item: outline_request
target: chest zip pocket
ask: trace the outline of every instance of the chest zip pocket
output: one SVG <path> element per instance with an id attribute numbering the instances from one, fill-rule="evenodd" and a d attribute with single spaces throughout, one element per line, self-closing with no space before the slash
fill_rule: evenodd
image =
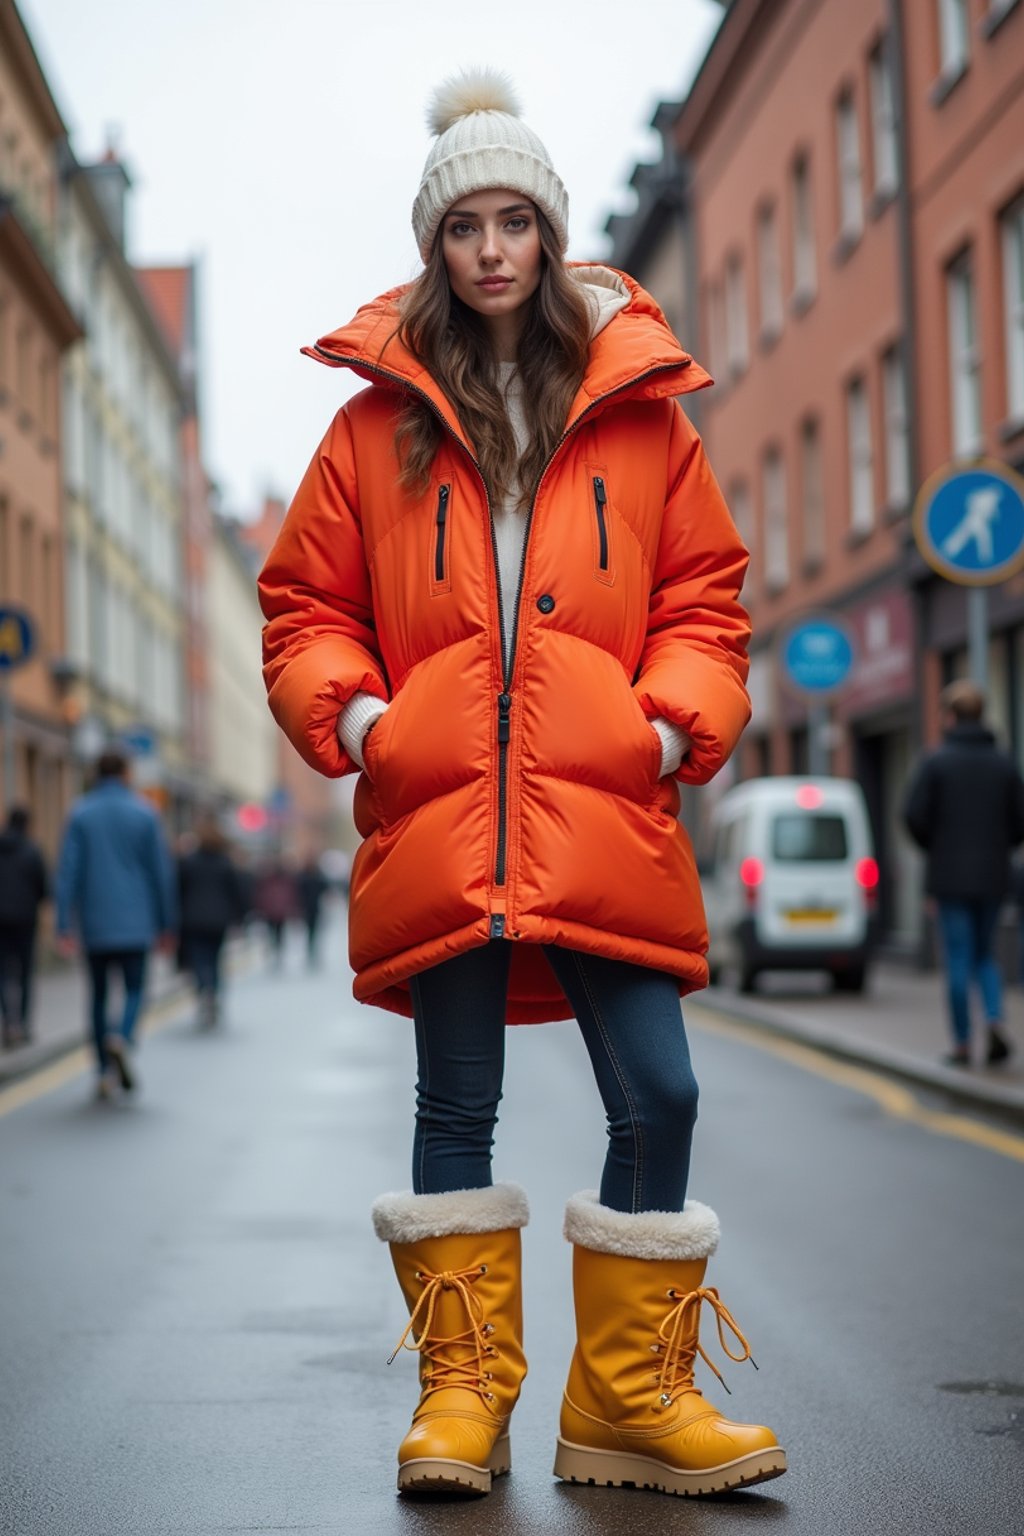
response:
<path id="1" fill-rule="evenodd" d="M 441 484 L 438 489 L 432 540 L 432 557 L 430 581 L 431 596 L 446 593 L 451 591 L 450 564 L 451 559 L 449 517 L 451 494 L 451 484 Z"/>
<path id="2" fill-rule="evenodd" d="M 613 579 L 611 565 L 607 508 L 607 491 L 603 476 L 595 475 L 592 480 L 596 528 L 596 577 L 609 584 Z"/>

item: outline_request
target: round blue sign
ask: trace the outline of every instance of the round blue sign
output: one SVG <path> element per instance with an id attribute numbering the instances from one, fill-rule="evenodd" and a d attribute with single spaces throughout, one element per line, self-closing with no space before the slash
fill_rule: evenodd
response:
<path id="1" fill-rule="evenodd" d="M 969 585 L 987 585 L 1001 582 L 1024 565 L 1024 482 L 1005 466 L 987 463 L 960 470 L 944 469 L 930 479 L 919 496 L 914 515 L 915 536 L 922 555 L 934 569 L 951 581 Z"/>
<path id="2" fill-rule="evenodd" d="M 29 661 L 35 649 L 35 635 L 33 623 L 25 610 L 9 607 L 0 607 L 0 671 L 11 670 Z"/>
<path id="3" fill-rule="evenodd" d="M 782 648 L 782 663 L 788 682 L 802 691 L 819 697 L 836 692 L 846 682 L 853 665 L 854 657 L 853 643 L 845 627 L 829 618 L 813 618 L 802 622 L 788 632 Z"/>

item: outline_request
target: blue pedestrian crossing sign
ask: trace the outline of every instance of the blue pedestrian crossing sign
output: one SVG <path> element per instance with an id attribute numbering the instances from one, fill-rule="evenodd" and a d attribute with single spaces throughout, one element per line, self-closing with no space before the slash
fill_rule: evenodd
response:
<path id="1" fill-rule="evenodd" d="M 799 692 L 823 699 L 839 691 L 848 678 L 854 664 L 854 648 L 851 635 L 843 623 L 827 615 L 805 617 L 786 632 L 781 645 L 781 663 L 786 681 Z"/>
<path id="2" fill-rule="evenodd" d="M 1024 481 L 1006 466 L 993 461 L 980 461 L 968 467 L 949 465 L 928 479 L 915 502 L 913 523 L 916 541 L 922 556 L 938 573 L 954 583 L 979 586 L 995 585 L 1024 567 Z"/>
<path id="3" fill-rule="evenodd" d="M 35 629 L 30 616 L 23 609 L 12 607 L 0 607 L 0 672 L 12 670 L 30 660 L 35 649 Z"/>

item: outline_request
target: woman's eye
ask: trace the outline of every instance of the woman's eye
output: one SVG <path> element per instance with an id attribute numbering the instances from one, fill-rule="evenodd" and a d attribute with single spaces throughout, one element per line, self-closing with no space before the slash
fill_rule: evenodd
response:
<path id="1" fill-rule="evenodd" d="M 523 216 L 516 216 L 509 220 L 506 227 L 515 232 L 520 232 L 529 227 L 529 220 Z"/>
<path id="2" fill-rule="evenodd" d="M 453 225 L 449 226 L 449 232 L 454 235 L 461 235 L 472 231 L 472 226 L 464 222 L 460 222 Z"/>

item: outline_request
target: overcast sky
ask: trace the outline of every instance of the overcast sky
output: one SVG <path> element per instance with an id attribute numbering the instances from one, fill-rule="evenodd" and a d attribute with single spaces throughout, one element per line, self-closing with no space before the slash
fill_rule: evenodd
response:
<path id="1" fill-rule="evenodd" d="M 659 100 L 682 96 L 722 15 L 714 0 L 588 0 L 585 5 L 547 0 L 477 3 L 452 0 L 117 0 L 18 0 L 80 160 L 99 158 L 112 129 L 134 182 L 129 220 L 129 258 L 138 263 L 200 260 L 204 457 L 230 511 L 253 510 L 266 489 L 289 497 L 335 409 L 358 382 L 298 356 L 298 347 L 346 321 L 361 303 L 420 270 L 408 217 L 431 141 L 423 117 L 432 86 L 455 69 L 485 63 L 507 70 L 517 84 L 527 122 L 543 139 L 570 194 L 571 257 L 600 259 L 608 250 L 603 227 L 609 211 L 629 206 L 628 179 L 636 160 L 653 157 L 656 142 L 647 125 Z"/>

